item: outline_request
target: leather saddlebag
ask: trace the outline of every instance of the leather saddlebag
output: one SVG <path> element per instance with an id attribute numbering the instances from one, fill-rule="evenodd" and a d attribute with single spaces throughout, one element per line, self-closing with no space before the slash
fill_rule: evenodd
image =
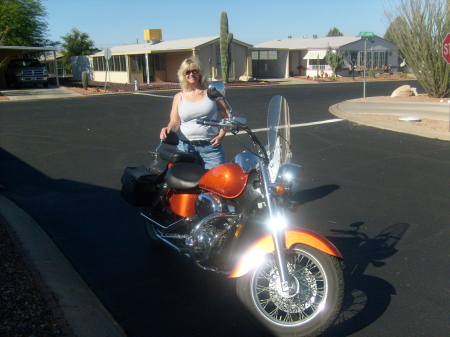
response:
<path id="1" fill-rule="evenodd" d="M 122 186 L 121 193 L 122 198 L 126 200 L 130 204 L 135 207 L 141 207 L 150 205 L 156 196 L 157 192 L 157 180 L 158 176 L 157 171 L 148 168 L 144 166 L 137 167 L 127 167 L 121 179 Z"/>

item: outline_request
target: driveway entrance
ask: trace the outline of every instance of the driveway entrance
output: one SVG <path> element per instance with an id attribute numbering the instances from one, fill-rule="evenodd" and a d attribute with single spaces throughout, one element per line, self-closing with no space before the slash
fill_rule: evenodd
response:
<path id="1" fill-rule="evenodd" d="M 27 100 L 44 99 L 59 98 L 79 96 L 81 95 L 69 89 L 62 87 L 50 86 L 47 88 L 40 87 L 25 87 L 17 89 L 5 89 L 0 91 L 4 96 L 8 97 L 9 100 Z"/>

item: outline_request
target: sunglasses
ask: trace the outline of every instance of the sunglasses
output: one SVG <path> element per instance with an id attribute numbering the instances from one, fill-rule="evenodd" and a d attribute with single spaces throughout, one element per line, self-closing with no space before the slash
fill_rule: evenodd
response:
<path id="1" fill-rule="evenodd" d="M 195 70 L 190 70 L 186 71 L 185 75 L 187 75 L 187 76 L 191 74 L 193 75 L 197 75 L 199 73 L 198 69 L 193 69 Z"/>

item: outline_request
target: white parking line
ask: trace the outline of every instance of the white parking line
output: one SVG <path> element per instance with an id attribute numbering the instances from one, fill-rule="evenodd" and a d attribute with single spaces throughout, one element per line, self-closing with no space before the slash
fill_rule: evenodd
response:
<path id="1" fill-rule="evenodd" d="M 332 120 L 327 120 L 315 122 L 296 124 L 294 124 L 290 126 L 292 128 L 308 126 L 316 125 L 325 124 L 343 121 L 345 119 L 330 119 Z M 173 98 L 173 96 L 169 96 L 152 94 L 148 93 L 135 92 L 132 94 L 143 95 L 151 96 L 155 97 L 172 98 Z M 256 132 L 267 131 L 267 128 L 260 128 L 262 129 L 257 129 L 251 131 Z M 226 134 L 226 136 L 229 136 L 233 134 L 231 134 Z"/>
<path id="2" fill-rule="evenodd" d="M 132 94 L 143 95 L 144 95 L 156 97 L 171 98 L 172 98 L 173 100 L 174 96 L 156 95 L 157 94 L 143 93 L 139 92 L 135 92 Z"/>
<path id="3" fill-rule="evenodd" d="M 315 125 L 325 124 L 337 122 L 344 121 L 344 119 L 330 119 L 332 120 L 327 120 L 315 122 L 306 123 L 296 124 L 290 125 L 291 128 L 301 127 Z M 257 129 L 251 130 L 254 132 L 268 131 L 267 130 L 267 128 L 260 128 L 262 129 Z M 229 135 L 228 133 L 227 135 Z"/>

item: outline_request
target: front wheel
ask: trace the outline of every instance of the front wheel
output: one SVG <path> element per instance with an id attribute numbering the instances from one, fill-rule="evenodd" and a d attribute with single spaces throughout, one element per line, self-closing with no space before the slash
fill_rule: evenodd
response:
<path id="1" fill-rule="evenodd" d="M 290 278 L 290 291 L 282 291 L 279 274 L 274 255 L 267 255 L 265 261 L 253 270 L 237 280 L 237 293 L 240 300 L 258 322 L 277 336 L 317 336 L 332 324 L 336 319 L 341 307 L 344 291 L 344 282 L 341 261 L 318 250 L 309 246 L 299 244 L 287 252 L 286 260 Z"/>

